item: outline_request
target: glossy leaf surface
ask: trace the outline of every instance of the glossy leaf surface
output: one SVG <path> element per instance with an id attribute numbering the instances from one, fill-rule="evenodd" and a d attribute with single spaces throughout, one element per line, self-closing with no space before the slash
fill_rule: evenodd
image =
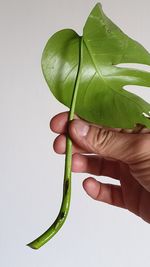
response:
<path id="1" fill-rule="evenodd" d="M 124 34 L 103 12 L 100 4 L 97 4 L 92 11 L 88 18 L 83 30 L 83 40 L 82 44 L 83 54 L 80 79 L 75 109 L 75 113 L 86 120 L 90 122 L 110 127 L 128 128 L 132 128 L 138 123 L 150 128 L 150 104 L 134 94 L 127 91 L 123 88 L 126 85 L 134 85 L 150 87 L 150 72 L 127 68 L 121 68 L 115 65 L 122 63 L 137 63 L 150 65 L 150 55 L 144 47 Z M 54 34 L 49 40 L 44 50 L 42 58 L 42 67 L 44 75 L 51 91 L 58 100 L 70 108 L 73 91 L 80 57 L 79 46 L 81 37 L 74 31 L 70 29 L 65 29 Z"/>

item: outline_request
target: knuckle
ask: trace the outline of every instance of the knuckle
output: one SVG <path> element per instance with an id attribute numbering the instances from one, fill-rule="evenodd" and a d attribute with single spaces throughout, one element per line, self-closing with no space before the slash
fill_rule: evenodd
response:
<path id="1" fill-rule="evenodd" d="M 104 152 L 107 153 L 107 148 L 109 148 L 111 144 L 114 137 L 114 135 L 115 133 L 104 128 L 95 128 L 94 130 L 92 143 L 93 145 L 93 147 L 96 153 Z"/>

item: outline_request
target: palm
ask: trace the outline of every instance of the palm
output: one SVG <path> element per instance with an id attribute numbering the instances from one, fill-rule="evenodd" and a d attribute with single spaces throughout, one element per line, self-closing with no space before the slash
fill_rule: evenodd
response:
<path id="1" fill-rule="evenodd" d="M 126 208 L 137 215 L 141 217 L 148 222 L 150 222 L 150 209 L 149 205 L 150 201 L 150 192 L 146 191 L 135 179 L 131 174 L 128 166 L 123 164 L 120 164 L 120 181 L 122 193 L 125 205 L 125 209 Z"/>

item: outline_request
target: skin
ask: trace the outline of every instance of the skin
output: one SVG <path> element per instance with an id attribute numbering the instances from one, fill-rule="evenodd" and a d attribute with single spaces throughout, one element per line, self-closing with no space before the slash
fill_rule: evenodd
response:
<path id="1" fill-rule="evenodd" d="M 73 151 L 72 172 L 89 173 L 98 176 L 105 176 L 119 180 L 120 185 L 114 185 L 110 183 L 106 184 L 102 183 L 91 177 L 86 178 L 83 183 L 83 188 L 90 197 L 98 201 L 100 201 L 119 207 L 127 209 L 143 219 L 150 224 L 150 134 L 148 130 L 145 130 L 141 133 L 136 133 L 124 132 L 120 129 L 109 129 L 94 125 L 92 125 L 84 121 L 77 117 L 68 125 L 67 123 L 68 117 L 68 112 L 64 112 L 53 117 L 50 123 L 50 127 L 52 131 L 58 134 L 58 135 L 54 141 L 54 149 L 56 153 L 64 154 L 66 149 L 66 134 L 68 128 L 69 135 L 73 143 Z"/>

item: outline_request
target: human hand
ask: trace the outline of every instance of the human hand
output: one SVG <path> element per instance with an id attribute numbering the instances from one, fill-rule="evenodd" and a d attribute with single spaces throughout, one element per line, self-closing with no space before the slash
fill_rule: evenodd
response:
<path id="1" fill-rule="evenodd" d="M 88 173 L 100 176 L 107 176 L 120 181 L 120 185 L 106 184 L 100 182 L 91 177 L 84 179 L 83 186 L 88 195 L 94 199 L 116 206 L 127 209 L 139 216 L 150 224 L 150 134 L 147 130 L 142 133 L 124 133 L 117 129 L 108 129 L 93 125 L 78 118 L 78 117 L 70 123 L 69 128 L 67 123 L 68 117 L 68 111 L 57 115 L 51 120 L 50 125 L 51 130 L 59 134 L 54 142 L 54 150 L 60 154 L 65 154 L 65 148 L 67 128 L 68 128 L 70 137 L 73 142 L 73 150 L 72 171 L 75 172 Z"/>

